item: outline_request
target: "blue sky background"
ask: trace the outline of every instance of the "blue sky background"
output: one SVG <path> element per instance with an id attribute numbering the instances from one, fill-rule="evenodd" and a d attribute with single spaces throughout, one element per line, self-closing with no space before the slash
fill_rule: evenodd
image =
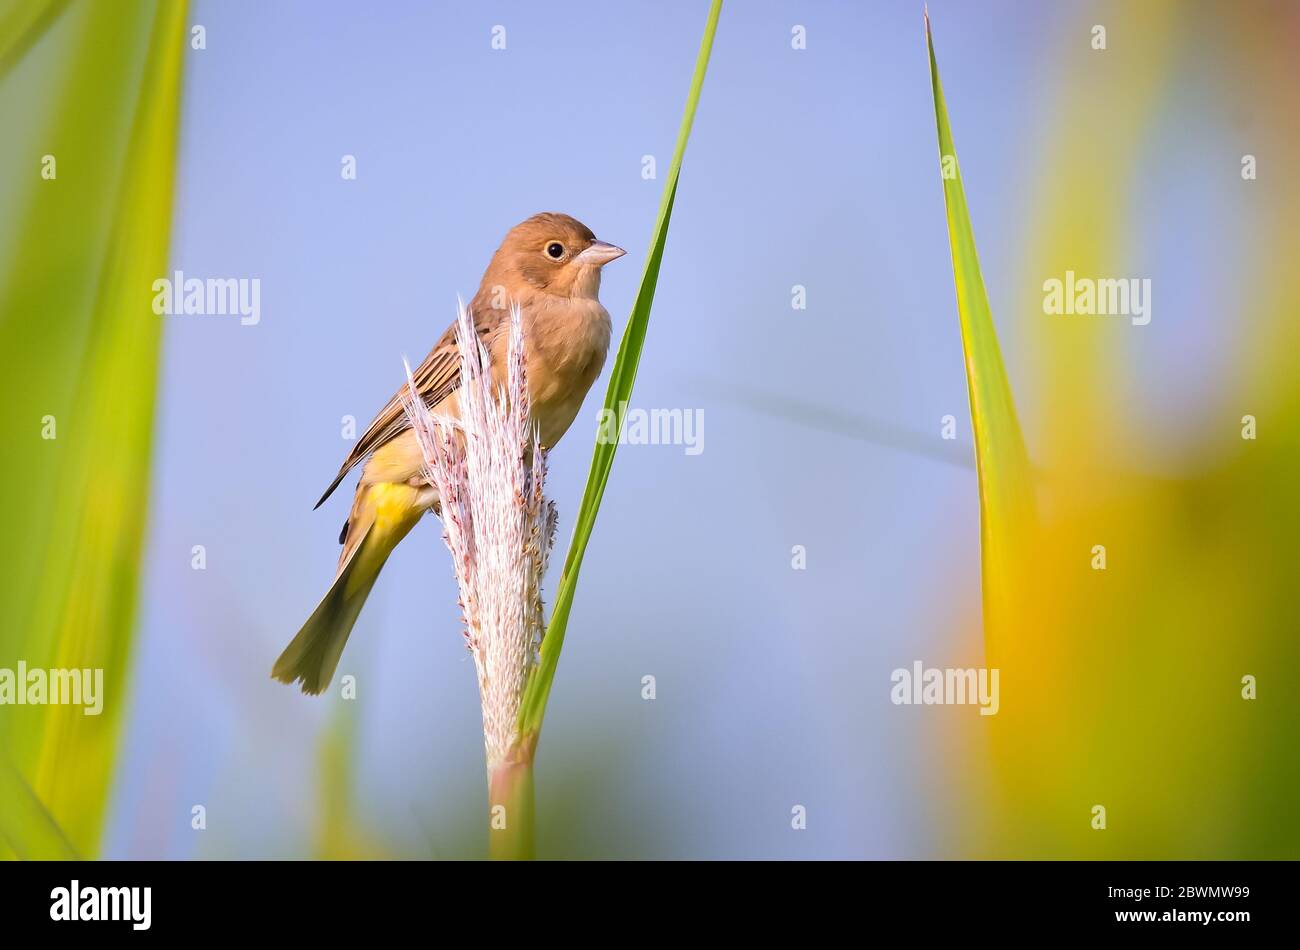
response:
<path id="1" fill-rule="evenodd" d="M 643 154 L 667 170 L 708 3 L 394 3 L 194 2 L 190 20 L 207 28 L 207 50 L 189 52 L 172 261 L 189 276 L 261 278 L 261 324 L 220 317 L 167 317 L 142 623 L 106 857 L 286 856 L 311 854 L 322 734 L 334 715 L 356 718 L 358 819 L 395 855 L 473 856 L 482 852 L 483 748 L 473 667 L 459 634 L 455 587 L 437 524 L 428 518 L 391 559 L 353 634 L 339 670 L 359 677 L 359 699 L 307 698 L 269 679 L 269 666 L 329 584 L 352 481 L 318 512 L 311 508 L 350 446 L 339 434 L 344 414 L 364 425 L 401 381 L 401 357 L 420 358 L 453 317 L 457 293 L 469 298 L 504 231 L 536 210 L 569 211 L 630 254 L 607 269 L 601 295 L 621 334 L 637 285 L 663 182 L 641 179 Z M 588 555 L 538 759 L 542 854 L 668 857 L 920 857 L 943 852 L 939 717 L 974 712 L 890 706 L 889 671 L 918 659 L 939 667 L 980 663 L 979 630 L 953 641 L 954 620 L 978 610 L 978 491 L 973 469 L 775 418 L 746 405 L 738 390 L 821 407 L 939 442 L 939 419 L 956 415 L 960 446 L 970 447 L 967 403 L 919 2 L 743 2 L 725 7 L 685 163 L 634 404 L 703 410 L 704 453 L 657 445 L 621 448 Z M 1014 290 L 1040 130 L 1050 116 L 1059 51 L 1086 38 L 1086 17 L 1076 5 L 931 2 L 940 65 L 994 313 L 1005 314 Z M 565 546 L 584 482 L 605 375 L 551 462 Z M 1014 319 L 999 320 L 1014 385 L 1025 359 Z M 190 830 L 192 805 L 207 807 L 208 831 Z M 808 808 L 807 831 L 789 829 L 794 804 Z M 341 180 L 342 155 L 357 156 L 358 180 Z M 790 49 L 792 25 L 807 26 L 807 50 Z M 807 311 L 791 310 L 793 284 L 807 286 Z M 807 547 L 807 571 L 791 570 L 791 546 Z M 490 49 L 492 25 L 506 26 L 507 50 Z M 658 699 L 640 699 L 644 674 L 657 677 Z M 191 548 L 202 544 L 208 569 L 191 570 Z"/>

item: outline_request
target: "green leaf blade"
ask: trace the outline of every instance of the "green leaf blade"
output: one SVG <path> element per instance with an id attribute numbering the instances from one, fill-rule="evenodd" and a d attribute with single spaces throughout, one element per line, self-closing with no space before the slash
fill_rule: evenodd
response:
<path id="1" fill-rule="evenodd" d="M 1032 475 L 983 280 L 944 97 L 927 12 L 925 19 L 941 170 L 947 167 L 953 173 L 942 178 L 975 446 L 980 498 L 982 566 L 986 644 L 994 642 L 1014 613 L 1020 572 L 1030 555 L 1036 518 Z"/>
<path id="2" fill-rule="evenodd" d="M 723 0 L 712 0 L 678 136 L 660 204 L 641 283 L 612 370 L 603 407 L 621 422 L 621 408 L 630 399 L 640 360 L 658 280 L 682 164 L 708 64 Z M 526 735 L 539 733 L 564 640 L 581 566 L 610 474 L 618 440 L 606 441 L 596 438 L 589 475 L 541 649 L 541 660 L 528 681 L 520 714 L 520 733 Z"/>

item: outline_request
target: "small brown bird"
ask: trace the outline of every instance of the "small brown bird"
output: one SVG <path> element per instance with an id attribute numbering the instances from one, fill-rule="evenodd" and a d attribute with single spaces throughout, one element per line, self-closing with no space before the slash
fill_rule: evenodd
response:
<path id="1" fill-rule="evenodd" d="M 511 229 L 494 255 L 470 306 L 477 332 L 491 353 L 493 376 L 504 382 L 510 306 L 521 308 L 532 415 L 543 446 L 553 447 L 571 425 L 605 361 L 611 336 L 610 316 L 597 299 L 602 267 L 626 253 L 619 247 L 597 240 L 591 230 L 569 215 L 542 212 Z M 428 509 L 437 510 L 438 494 L 422 477 L 423 457 L 403 408 L 404 385 L 372 421 L 315 507 L 320 507 L 352 468 L 367 457 L 340 540 L 343 546 L 333 585 L 273 666 L 272 677 L 286 683 L 301 682 L 304 693 L 318 694 L 329 684 L 353 625 L 389 554 Z M 460 361 L 453 323 L 412 375 L 417 389 L 435 414 L 457 417 Z"/>

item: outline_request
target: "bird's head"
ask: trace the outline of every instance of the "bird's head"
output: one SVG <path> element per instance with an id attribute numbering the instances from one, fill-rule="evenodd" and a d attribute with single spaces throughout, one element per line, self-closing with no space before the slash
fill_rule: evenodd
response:
<path id="1" fill-rule="evenodd" d="M 511 229 L 496 252 L 483 280 L 484 289 L 500 285 L 515 299 L 537 292 L 563 297 L 596 299 L 598 293 L 602 266 L 626 254 L 623 249 L 599 240 L 589 228 L 571 216 L 548 212 L 535 215 Z"/>

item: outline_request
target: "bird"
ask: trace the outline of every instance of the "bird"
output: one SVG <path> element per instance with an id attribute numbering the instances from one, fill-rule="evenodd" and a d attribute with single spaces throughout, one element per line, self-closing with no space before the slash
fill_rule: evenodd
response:
<path id="1" fill-rule="evenodd" d="M 612 331 L 610 316 L 598 299 L 602 267 L 625 254 L 624 249 L 597 239 L 591 229 L 566 213 L 544 212 L 530 217 L 509 230 L 492 257 L 469 307 L 477 335 L 490 353 L 494 382 L 504 382 L 511 306 L 520 309 L 532 422 L 542 447 L 550 450 L 569 429 L 606 360 Z M 317 695 L 328 687 L 355 622 L 388 556 L 427 511 L 439 512 L 437 492 L 423 476 L 424 459 L 404 408 L 405 384 L 378 413 L 351 450 L 315 507 L 319 509 L 353 468 L 364 462 L 348 517 L 338 538 L 342 548 L 332 586 L 274 664 L 271 677 L 287 684 L 300 683 L 303 693 Z M 453 322 L 411 376 L 417 390 L 435 415 L 459 416 L 460 356 Z"/>

